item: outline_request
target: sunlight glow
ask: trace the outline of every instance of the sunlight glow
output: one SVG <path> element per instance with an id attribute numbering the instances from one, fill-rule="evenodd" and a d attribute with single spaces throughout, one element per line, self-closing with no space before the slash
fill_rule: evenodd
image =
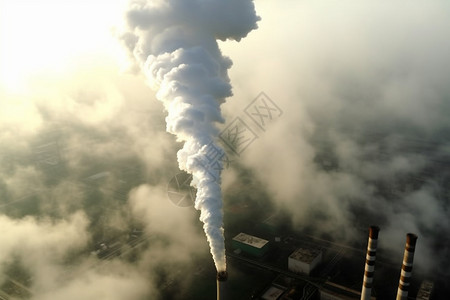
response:
<path id="1" fill-rule="evenodd" d="M 93 0 L 89 1 L 72 1 L 42 0 L 38 1 L 26 0 L 1 0 L 0 8 L 0 85 L 7 90 L 19 92 L 25 88 L 30 78 L 44 72 L 60 74 L 83 54 L 98 54 L 114 56 L 118 55 L 120 46 L 113 36 L 112 29 L 120 22 L 121 16 L 122 1 Z"/>

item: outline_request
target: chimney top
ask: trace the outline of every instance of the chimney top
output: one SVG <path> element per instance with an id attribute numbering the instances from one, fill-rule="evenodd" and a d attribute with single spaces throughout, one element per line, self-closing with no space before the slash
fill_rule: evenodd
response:
<path id="1" fill-rule="evenodd" d="M 408 233 L 406 239 L 406 243 L 411 247 L 415 247 L 417 239 L 418 239 L 418 236 L 417 235 L 412 233 Z"/>
<path id="2" fill-rule="evenodd" d="M 370 226 L 369 229 L 369 237 L 372 239 L 378 239 L 378 235 L 380 228 L 377 226 Z"/>

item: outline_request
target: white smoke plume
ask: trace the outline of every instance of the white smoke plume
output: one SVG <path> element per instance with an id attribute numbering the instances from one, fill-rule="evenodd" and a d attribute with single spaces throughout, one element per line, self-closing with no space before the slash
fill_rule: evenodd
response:
<path id="1" fill-rule="evenodd" d="M 227 73 L 232 61 L 222 55 L 217 43 L 217 39 L 224 40 L 229 39 L 238 41 L 257 27 L 256 22 L 260 19 L 256 15 L 253 0 L 164 0 L 146 1 L 132 1 L 126 16 L 128 31 L 121 37 L 135 59 L 139 67 L 147 77 L 150 86 L 157 91 L 157 98 L 162 101 L 167 112 L 167 131 L 177 136 L 177 140 L 184 142 L 184 146 L 178 153 L 179 168 L 193 174 L 193 183 L 197 188 L 197 197 L 195 201 L 195 208 L 201 211 L 200 216 L 217 270 L 226 270 L 224 239 L 222 223 L 222 206 L 220 182 L 221 162 L 215 161 L 215 167 L 206 165 L 212 150 L 214 158 L 222 156 L 223 150 L 218 147 L 215 141 L 218 131 L 215 123 L 224 123 L 220 108 L 225 98 L 232 95 L 230 82 Z"/>

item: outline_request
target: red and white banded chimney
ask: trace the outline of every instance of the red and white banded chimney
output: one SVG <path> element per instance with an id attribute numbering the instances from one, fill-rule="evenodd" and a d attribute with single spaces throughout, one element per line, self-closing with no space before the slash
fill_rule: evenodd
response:
<path id="1" fill-rule="evenodd" d="M 374 269 L 375 266 L 376 252 L 378 240 L 379 226 L 369 226 L 369 236 L 367 249 L 365 269 L 364 276 L 363 285 L 361 295 L 361 300 L 369 300 L 371 296 L 371 291 L 373 283 Z"/>
<path id="2" fill-rule="evenodd" d="M 418 237 L 414 234 L 408 233 L 406 237 L 406 242 L 404 255 L 401 273 L 398 289 L 396 300 L 402 300 L 407 299 L 410 283 L 413 264 L 414 255 L 416 242 Z"/>

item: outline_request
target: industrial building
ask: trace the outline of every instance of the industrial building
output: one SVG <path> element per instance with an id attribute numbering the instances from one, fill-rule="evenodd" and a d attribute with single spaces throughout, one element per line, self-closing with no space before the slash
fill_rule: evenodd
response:
<path id="1" fill-rule="evenodd" d="M 322 251 L 318 249 L 306 248 L 299 248 L 290 255 L 288 259 L 288 269 L 293 272 L 297 273 L 301 273 L 309 275 L 312 270 L 322 261 Z"/>
<path id="2" fill-rule="evenodd" d="M 272 285 L 265 291 L 261 298 L 261 299 L 266 300 L 278 300 L 283 295 L 284 291 L 284 290 L 281 289 Z"/>
<path id="3" fill-rule="evenodd" d="M 266 254 L 269 249 L 269 241 L 244 233 L 240 233 L 232 239 L 232 247 L 235 249 L 239 249 L 243 252 L 254 256 L 261 257 Z"/>
<path id="4" fill-rule="evenodd" d="M 426 280 L 422 282 L 419 290 L 417 294 L 416 300 L 427 300 L 431 299 L 431 294 L 432 296 L 434 286 L 433 282 Z"/>

